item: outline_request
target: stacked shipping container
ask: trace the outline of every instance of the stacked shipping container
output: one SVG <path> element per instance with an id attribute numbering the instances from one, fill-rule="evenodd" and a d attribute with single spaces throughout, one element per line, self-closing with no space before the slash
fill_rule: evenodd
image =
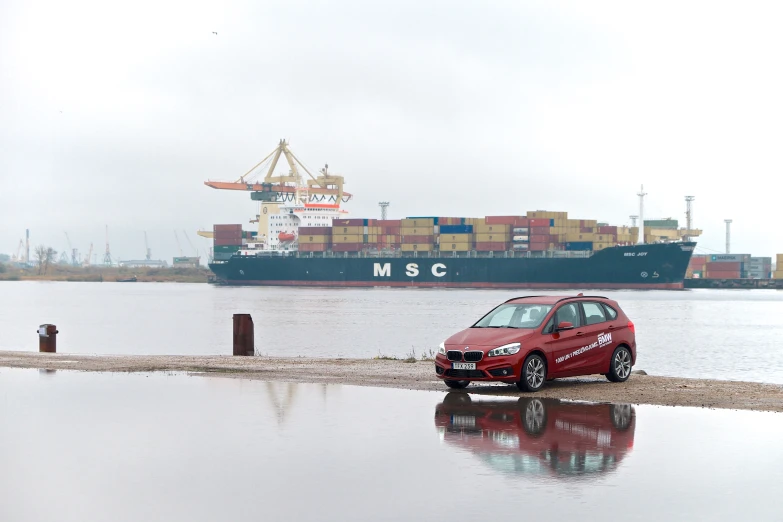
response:
<path id="1" fill-rule="evenodd" d="M 246 239 L 246 233 L 242 231 L 242 224 L 217 224 L 213 226 L 213 258 L 218 261 L 227 260 L 241 248 Z"/>
<path id="2" fill-rule="evenodd" d="M 776 263 L 775 270 L 773 273 L 773 279 L 783 279 L 783 254 L 776 254 Z"/>

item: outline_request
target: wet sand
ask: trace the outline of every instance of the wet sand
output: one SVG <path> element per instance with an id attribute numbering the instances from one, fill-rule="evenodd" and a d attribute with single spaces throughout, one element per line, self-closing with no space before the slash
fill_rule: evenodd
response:
<path id="1" fill-rule="evenodd" d="M 447 387 L 434 376 L 433 362 L 429 361 L 406 362 L 395 360 L 201 356 L 94 356 L 0 351 L 0 367 L 107 372 L 177 372 L 233 378 L 310 383 L 329 383 L 418 390 L 447 391 Z M 561 379 L 548 383 L 536 396 L 570 400 L 716 408 L 783 412 L 783 386 L 757 383 L 677 378 L 634 374 L 625 384 L 610 383 L 602 376 Z M 522 396 L 515 386 L 473 383 L 467 389 L 470 393 L 506 396 Z"/>

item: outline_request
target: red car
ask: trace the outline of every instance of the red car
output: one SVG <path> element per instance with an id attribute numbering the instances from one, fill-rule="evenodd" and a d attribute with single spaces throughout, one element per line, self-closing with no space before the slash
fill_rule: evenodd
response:
<path id="1" fill-rule="evenodd" d="M 547 380 L 582 375 L 603 374 L 612 382 L 626 382 L 636 359 L 635 327 L 616 302 L 604 297 L 579 295 L 570 297 L 554 296 L 534 296 L 514 298 L 496 307 L 472 326 L 450 337 L 440 345 L 435 362 L 436 375 L 450 388 L 464 388 L 474 381 L 492 381 L 515 384 L 523 391 L 534 392 L 539 390 Z"/>
<path id="2" fill-rule="evenodd" d="M 635 411 L 630 404 L 589 404 L 531 397 L 524 397 L 517 400 L 472 401 L 469 394 L 451 392 L 435 410 L 435 424 L 445 443 L 469 450 L 497 470 L 517 474 L 551 474 L 561 478 L 581 476 L 597 476 L 615 470 L 621 461 L 633 448 L 635 427 Z"/>

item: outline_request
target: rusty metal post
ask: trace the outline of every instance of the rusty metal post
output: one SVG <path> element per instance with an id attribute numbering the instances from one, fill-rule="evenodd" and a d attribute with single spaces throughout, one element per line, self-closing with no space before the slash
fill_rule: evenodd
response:
<path id="1" fill-rule="evenodd" d="M 255 355 L 254 342 L 254 325 L 253 320 L 250 314 L 233 314 L 233 356 L 251 356 Z"/>
<path id="2" fill-rule="evenodd" d="M 56 325 L 50 324 L 44 324 L 39 326 L 38 332 L 39 336 L 39 352 L 52 353 L 56 353 L 56 336 L 59 332 L 57 329 Z"/>

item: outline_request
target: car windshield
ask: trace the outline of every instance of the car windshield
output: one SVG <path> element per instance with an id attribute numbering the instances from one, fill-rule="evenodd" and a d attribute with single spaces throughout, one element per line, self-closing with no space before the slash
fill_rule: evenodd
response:
<path id="1" fill-rule="evenodd" d="M 552 308 L 552 305 L 547 305 L 526 303 L 524 304 L 503 304 L 498 307 L 476 323 L 472 328 L 516 328 L 531 329 L 539 327 Z"/>

